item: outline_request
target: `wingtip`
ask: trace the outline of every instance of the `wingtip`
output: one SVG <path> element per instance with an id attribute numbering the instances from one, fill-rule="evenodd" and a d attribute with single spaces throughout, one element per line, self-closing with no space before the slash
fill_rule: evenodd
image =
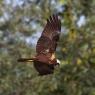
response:
<path id="1" fill-rule="evenodd" d="M 49 28 L 50 26 L 50 29 L 54 30 L 55 28 L 59 31 L 61 31 L 61 19 L 59 14 L 57 13 L 51 15 L 50 16 L 47 20 L 47 27 Z"/>

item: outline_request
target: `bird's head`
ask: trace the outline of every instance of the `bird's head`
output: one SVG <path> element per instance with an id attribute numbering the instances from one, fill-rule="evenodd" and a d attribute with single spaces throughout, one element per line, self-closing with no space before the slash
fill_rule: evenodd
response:
<path id="1" fill-rule="evenodd" d="M 59 59 L 56 59 L 57 64 L 60 65 L 60 63 L 61 63 Z"/>
<path id="2" fill-rule="evenodd" d="M 51 61 L 52 64 L 56 66 L 56 65 L 60 65 L 60 63 L 59 59 L 55 59 Z"/>

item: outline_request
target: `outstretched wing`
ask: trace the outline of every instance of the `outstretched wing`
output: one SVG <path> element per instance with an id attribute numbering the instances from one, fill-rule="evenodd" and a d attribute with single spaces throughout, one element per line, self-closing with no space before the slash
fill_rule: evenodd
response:
<path id="1" fill-rule="evenodd" d="M 59 39 L 59 35 L 61 30 L 61 23 L 59 17 L 58 19 L 58 15 L 52 15 L 54 16 L 50 16 L 50 17 L 47 21 L 47 23 L 42 33 L 42 34 L 37 43 L 36 50 L 37 54 L 43 53 L 47 54 L 48 53 L 54 53 L 56 49 L 57 43 Z"/>

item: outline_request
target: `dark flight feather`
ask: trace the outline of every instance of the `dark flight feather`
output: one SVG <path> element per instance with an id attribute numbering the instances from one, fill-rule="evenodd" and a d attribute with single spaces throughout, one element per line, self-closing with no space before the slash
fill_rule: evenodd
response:
<path id="1" fill-rule="evenodd" d="M 58 19 L 58 15 L 52 15 L 54 16 L 50 16 L 50 17 L 47 21 L 47 23 L 43 31 L 41 36 L 38 41 L 37 44 L 36 48 L 37 54 L 42 53 L 54 53 L 56 49 L 57 43 L 58 42 L 61 29 L 61 23 L 59 17 Z M 47 51 L 49 52 L 46 52 Z"/>

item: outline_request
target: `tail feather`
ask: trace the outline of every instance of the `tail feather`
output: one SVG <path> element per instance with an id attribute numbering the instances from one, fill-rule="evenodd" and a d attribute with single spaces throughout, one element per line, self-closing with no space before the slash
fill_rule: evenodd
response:
<path id="1" fill-rule="evenodd" d="M 33 62 L 35 60 L 32 58 L 21 58 L 16 61 L 20 62 Z"/>

